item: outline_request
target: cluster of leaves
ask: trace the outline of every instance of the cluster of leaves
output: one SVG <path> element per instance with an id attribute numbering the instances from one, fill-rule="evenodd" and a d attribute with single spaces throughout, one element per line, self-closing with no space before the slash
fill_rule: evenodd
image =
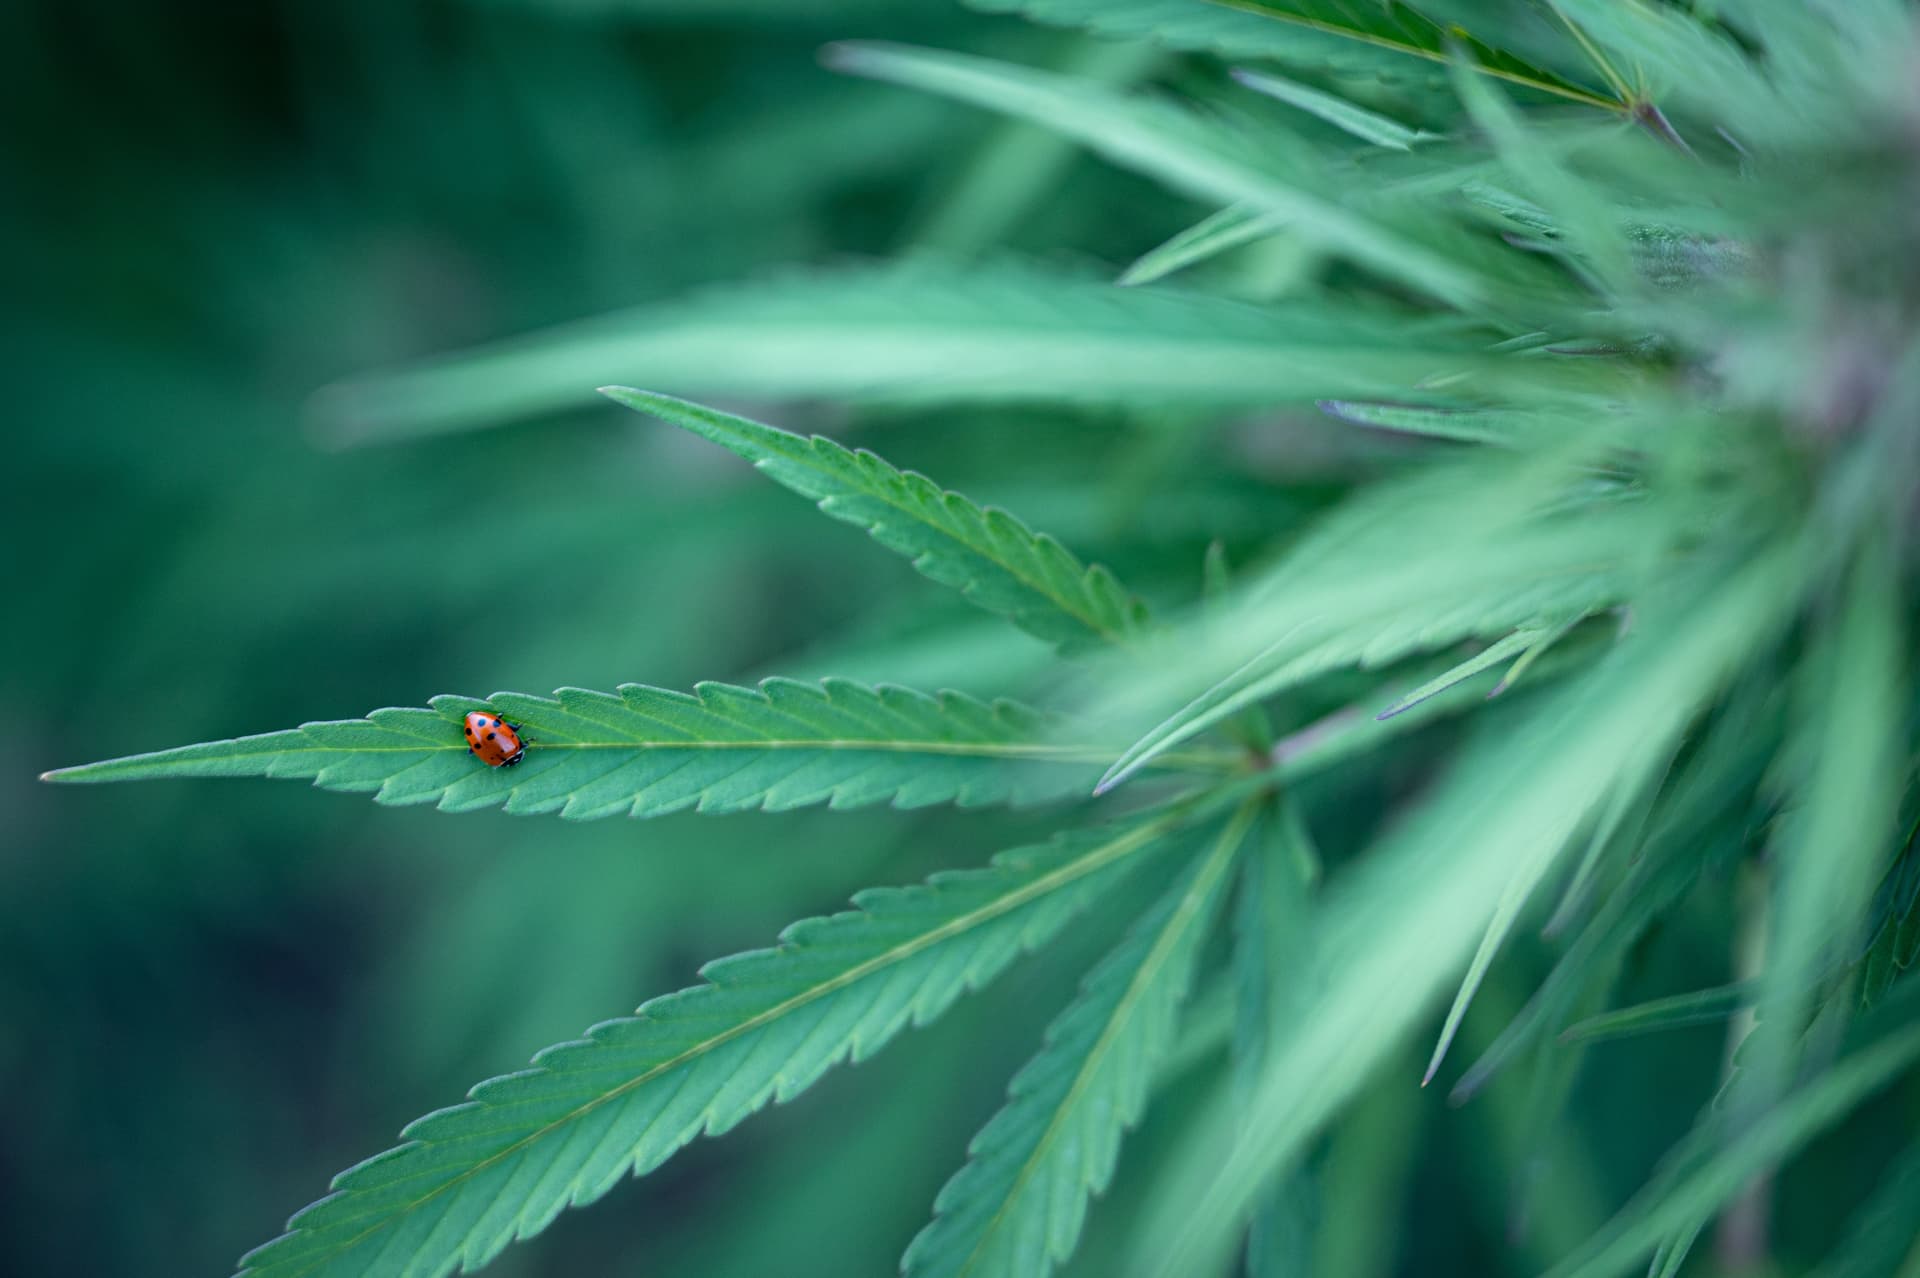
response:
<path id="1" fill-rule="evenodd" d="M 1920 200 L 1920 28 L 1899 0 L 1768 0 L 1716 18 L 1650 1 L 994 0 L 981 6 L 1190 54 L 1192 101 L 956 54 L 894 46 L 834 46 L 831 66 L 1031 121 L 1208 207 L 1208 216 L 1107 283 L 1034 265 L 911 261 L 735 289 L 336 388 L 318 428 L 354 442 L 485 425 L 568 403 L 600 381 L 640 381 L 686 393 L 1108 407 L 1171 414 L 1194 430 L 1226 413 L 1319 404 L 1332 421 L 1435 440 L 1230 581 L 1221 555 L 1160 610 L 1026 523 L 873 456 L 654 392 L 608 387 L 612 399 L 721 445 L 975 604 L 1058 649 L 1050 704 L 1034 706 L 839 680 L 466 698 L 62 770 L 50 780 L 278 775 L 400 802 L 583 818 L 806 805 L 1061 804 L 1058 837 L 789 927 L 775 947 L 712 962 L 698 986 L 656 999 L 419 1120 L 243 1261 L 250 1275 L 443 1274 L 476 1267 L 580 1205 L 942 1013 L 1084 914 L 1112 913 L 1138 879 L 1151 898 L 1060 1013 L 904 1254 L 909 1275 L 1045 1274 L 1070 1256 L 1211 970 L 1207 941 L 1233 896 L 1234 1067 L 1156 1184 L 1130 1264 L 1141 1276 L 1208 1272 L 1243 1246 L 1251 1273 L 1287 1273 L 1313 1139 L 1453 992 L 1427 1072 L 1438 1073 L 1485 977 L 1531 907 L 1566 944 L 1554 968 L 1455 1090 L 1526 1061 L 1543 1123 L 1565 1102 L 1581 1052 L 1598 1039 L 1736 1016 L 1724 1086 L 1643 1189 L 1553 1271 L 1565 1278 L 1679 1267 L 1721 1207 L 1765 1196 L 1766 1170 L 1920 1064 L 1920 984 L 1898 979 L 1920 951 L 1920 864 L 1903 799 L 1915 734 L 1909 606 L 1920 455 L 1920 278 L 1911 211 Z M 1756 883 L 1745 902 L 1737 983 L 1610 1008 L 1627 952 L 1704 874 Z M 1323 859 L 1303 787 L 1327 769 L 1371 767 L 1404 732 L 1457 722 L 1421 791 L 1361 848 Z M 1907 1257 L 1912 1174 L 1891 1179 L 1835 1251 L 1836 1273 L 1889 1273 Z M 485 705 L 525 725 L 526 762 L 493 772 L 464 755 L 460 716 Z"/>

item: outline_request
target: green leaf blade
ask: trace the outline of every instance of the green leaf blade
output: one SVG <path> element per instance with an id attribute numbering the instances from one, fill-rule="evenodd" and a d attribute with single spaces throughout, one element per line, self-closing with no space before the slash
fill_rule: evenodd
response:
<path id="1" fill-rule="evenodd" d="M 1236 81 L 1251 89 L 1307 112 L 1358 139 L 1389 150 L 1405 151 L 1439 136 L 1405 126 L 1388 117 L 1361 107 L 1345 99 L 1281 77 L 1237 69 L 1233 74 Z"/>
<path id="2" fill-rule="evenodd" d="M 1756 634 L 1772 632 L 1792 609 L 1782 598 L 1800 563 L 1790 547 L 1775 546 L 1728 577 L 1723 566 L 1702 565 L 1690 582 L 1676 583 L 1643 613 L 1644 627 L 1585 675 L 1536 705 L 1511 731 L 1485 736 L 1420 811 L 1406 822 L 1324 917 L 1317 965 L 1325 980 L 1268 1065 L 1250 1101 L 1216 1106 L 1205 1122 L 1213 1144 L 1180 1193 L 1154 1206 L 1152 1246 L 1128 1271 L 1159 1276 L 1187 1273 L 1223 1257 L 1263 1186 L 1416 1023 L 1450 974 L 1466 963 L 1517 863 L 1546 846 L 1561 847 L 1607 792 L 1609 780 L 1667 748 L 1716 692 Z M 1497 779 L 1531 766 L 1528 785 L 1509 788 Z M 1420 874 L 1421 892 L 1404 892 L 1410 874 Z"/>
<path id="3" fill-rule="evenodd" d="M 337 383 L 314 400 L 312 429 L 329 444 L 345 447 L 484 428 L 592 405 L 594 386 L 637 382 L 685 395 L 828 398 L 896 404 L 1027 403 L 1130 407 L 1234 407 L 1391 397 L 1436 378 L 1475 374 L 1475 392 L 1521 391 L 1566 378 L 1485 355 L 1484 336 L 1403 308 L 1312 305 L 1264 306 L 1169 289 L 1123 288 L 1085 273 L 999 262 L 960 267 L 929 258 L 872 267 L 796 272 L 612 314 Z"/>
<path id="4" fill-rule="evenodd" d="M 1572 459 L 1474 458 L 1461 466 L 1435 469 L 1406 482 L 1380 485 L 1325 520 L 1283 565 L 1251 592 L 1212 644 L 1201 634 L 1185 640 L 1179 655 L 1117 693 L 1146 706 L 1171 693 L 1184 700 L 1136 739 L 1103 774 L 1097 792 L 1110 790 L 1166 750 L 1197 735 L 1235 713 L 1321 672 L 1345 665 L 1377 665 L 1415 651 L 1471 638 L 1493 639 L 1557 618 L 1601 611 L 1628 591 L 1636 548 L 1662 532 L 1663 510 L 1596 507 L 1575 520 L 1528 507 L 1540 484 Z M 1472 505 L 1460 505 L 1461 484 L 1473 484 Z"/>
<path id="5" fill-rule="evenodd" d="M 1181 231 L 1139 257 L 1117 277 L 1116 283 L 1125 288 L 1151 283 L 1237 247 L 1271 236 L 1284 227 L 1284 219 L 1237 204 L 1223 208 Z"/>
<path id="6" fill-rule="evenodd" d="M 701 969 L 707 983 L 650 1001 L 631 1017 L 600 1023 L 581 1040 L 544 1049 L 530 1068 L 481 1083 L 465 1103 L 427 1114 L 403 1130 L 404 1144 L 343 1171 L 330 1194 L 293 1217 L 287 1233 L 242 1258 L 248 1278 L 319 1278 L 373 1273 L 432 1278 L 483 1265 L 515 1239 L 537 1234 L 562 1210 L 594 1201 L 628 1175 L 650 1171 L 702 1132 L 720 1134 L 771 1102 L 789 1100 L 842 1060 L 864 1060 L 910 1024 L 924 1024 L 1053 934 L 1158 847 L 1186 813 L 1172 811 L 1116 829 L 1084 832 L 1003 854 L 988 869 L 942 873 L 920 886 L 862 892 L 849 912 L 797 922 L 783 933 L 778 948 L 730 956 Z"/>
<path id="7" fill-rule="evenodd" d="M 1424 63 L 1446 62 L 1449 39 L 1468 46 L 1481 73 L 1559 97 L 1603 107 L 1618 106 L 1608 98 L 1455 28 L 1447 28 L 1399 2 L 1356 4 L 1335 0 L 1041 0 L 967 0 L 971 6 L 994 12 L 1017 12 L 1039 23 L 1082 28 L 1113 38 L 1150 39 L 1177 49 L 1209 52 L 1230 58 L 1269 58 L 1289 65 L 1388 76 L 1406 74 Z"/>
<path id="8" fill-rule="evenodd" d="M 1620 1212 L 1583 1247 L 1550 1270 L 1547 1278 L 1601 1278 L 1628 1273 L 1666 1239 L 1695 1228 L 1748 1183 L 1755 1167 L 1776 1165 L 1920 1062 L 1920 1026 L 1912 1021 L 1916 1000 L 1910 996 L 1889 1002 L 1868 1019 L 1864 1043 L 1742 1123 L 1711 1122 L 1695 1130 L 1668 1158 L 1662 1168 Z"/>
<path id="9" fill-rule="evenodd" d="M 943 1187 L 935 1203 L 935 1218 L 911 1243 L 901 1265 L 907 1278 L 1042 1278 L 1074 1250 L 1092 1195 L 1104 1188 L 1116 1163 L 1122 1133 L 1140 1117 L 1156 1067 L 1168 1056 L 1201 941 L 1258 807 L 1248 802 L 1237 812 L 1211 847 L 1088 977 L 1081 994 L 1049 1027 L 1045 1047 L 1011 1082 L 1008 1102 L 971 1142 L 969 1162 Z"/>
<path id="10" fill-rule="evenodd" d="M 1264 149 L 1253 137 L 1218 120 L 1181 110 L 1170 103 L 1141 99 L 1060 76 L 974 57 L 879 42 L 834 45 L 827 60 L 836 69 L 946 96 L 1039 124 L 1080 142 L 1117 165 L 1138 171 L 1181 193 L 1227 205 L 1241 203 L 1283 219 L 1301 237 L 1455 305 L 1471 307 L 1485 300 L 1486 280 L 1461 264 L 1453 244 L 1428 243 L 1412 224 L 1400 226 L 1357 210 L 1342 200 L 1333 179 L 1325 174 L 1286 172 L 1264 161 Z"/>
<path id="11" fill-rule="evenodd" d="M 943 490 L 920 474 L 900 471 L 869 451 L 852 452 L 821 436 L 807 438 L 665 395 L 621 387 L 607 387 L 602 392 L 619 403 L 700 435 L 738 454 L 779 483 L 812 500 L 829 516 L 861 527 L 888 548 L 908 557 L 920 573 L 955 589 L 982 608 L 1009 618 L 1032 634 L 1068 649 L 1128 642 L 1145 624 L 1145 608 L 1102 567 L 1085 567 L 1053 537 L 1035 533 L 1006 512 L 980 507 L 959 493 Z"/>
<path id="12" fill-rule="evenodd" d="M 1736 983 L 1669 996 L 1583 1018 L 1560 1033 L 1562 1043 L 1595 1042 L 1723 1021 L 1754 1002 L 1756 990 L 1751 982 Z"/>
<path id="13" fill-rule="evenodd" d="M 1051 719 L 1016 703 L 827 679 L 815 684 L 773 678 L 754 689 L 706 682 L 689 695 L 630 683 L 616 694 L 564 687 L 552 698 L 502 692 L 487 700 L 436 696 L 431 709 L 381 709 L 366 719 L 312 723 L 287 731 L 182 747 L 49 772 L 42 780 L 79 783 L 208 776 L 307 779 L 323 789 L 374 793 L 376 802 L 393 805 L 434 803 L 447 812 L 500 807 L 515 815 L 555 813 L 570 819 L 661 815 L 690 808 L 705 812 L 780 810 L 823 804 L 833 807 L 1020 804 L 1084 794 L 1107 751 L 1104 746 L 1060 743 Z M 468 754 L 459 724 L 467 710 L 489 708 L 521 726 L 527 752 L 514 767 L 489 768 Z"/>

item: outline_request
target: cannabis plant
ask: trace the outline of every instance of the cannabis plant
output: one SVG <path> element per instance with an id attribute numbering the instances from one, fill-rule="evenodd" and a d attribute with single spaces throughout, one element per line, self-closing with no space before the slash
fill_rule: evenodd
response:
<path id="1" fill-rule="evenodd" d="M 427 704 L 61 769 L 49 781 L 293 777 L 389 803 L 578 820 L 803 808 L 1031 806 L 1043 836 L 789 926 L 771 946 L 710 961 L 695 986 L 659 996 L 416 1120 L 241 1262 L 258 1278 L 472 1271 L 613 1189 L 934 1021 L 1082 923 L 1108 946 L 1010 1080 L 900 1262 L 910 1276 L 1045 1275 L 1072 1258 L 1132 1130 L 1193 1063 L 1228 1057 L 1161 1134 L 1108 1265 L 1131 1275 L 1346 1273 L 1325 1239 L 1390 1200 L 1342 1180 L 1340 1149 L 1369 1087 L 1441 1104 L 1401 1053 L 1418 1036 L 1457 1101 L 1505 1092 L 1503 1175 L 1519 1221 L 1585 1164 L 1561 1123 L 1587 1050 L 1602 1040 L 1723 1022 L 1726 1055 L 1710 1097 L 1639 1184 L 1596 1189 L 1612 1218 L 1533 1257 L 1561 1278 L 1682 1269 L 1691 1254 L 1860 1275 L 1916 1272 L 1920 1161 L 1912 1120 L 1920 1045 L 1920 865 L 1907 791 L 1916 722 L 1909 626 L 1920 487 L 1920 25 L 1902 0 L 975 0 L 976 6 L 1102 37 L 1063 71 L 873 42 L 829 47 L 831 68 L 873 80 L 865 111 L 888 113 L 912 90 L 1036 125 L 1180 196 L 1199 219 L 1117 275 L 982 251 L 1047 201 L 1034 133 L 1006 134 L 1000 210 L 946 223 L 944 250 L 736 286 L 333 387 L 316 402 L 314 431 L 337 445 L 454 433 L 577 406 L 590 391 L 731 453 L 1047 650 L 985 695 L 839 677 L 425 697 Z M 799 426 L 825 401 L 976 421 L 1015 493 L 1027 420 L 1146 424 L 1133 523 L 1185 511 L 1184 561 L 1127 582 L 1021 518 Z M 1878 1106 L 1892 1167 L 1853 1217 L 1814 1220 L 1784 1252 L 1770 1241 L 1796 1153 L 1863 1106 Z M 1636 957 L 1669 918 L 1704 909 L 1718 946 L 1668 968 L 1683 984 L 1629 998 Z M 1349 434 L 1362 478 L 1335 504 L 1288 484 L 1288 455 Z M 518 496 L 510 473 L 471 497 L 475 541 L 510 533 Z M 1546 936 L 1531 996 L 1484 1009 L 1490 974 Z M 460 725 L 473 712 L 518 731 L 525 754 L 475 756 Z M 507 605 L 476 601 L 471 625 L 502 627 Z"/>

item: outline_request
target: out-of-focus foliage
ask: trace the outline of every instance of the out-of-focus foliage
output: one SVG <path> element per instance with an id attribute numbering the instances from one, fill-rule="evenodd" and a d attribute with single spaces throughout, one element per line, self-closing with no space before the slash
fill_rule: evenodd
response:
<path id="1" fill-rule="evenodd" d="M 444 0 L 424 5 L 287 3 L 245 10 L 33 3 L 9 9 L 0 329 L 12 375 L 10 851 L 0 859 L 0 1254 L 20 1272 L 213 1271 L 242 1251 L 258 1274 L 689 1273 L 1153 1274 L 1906 1273 L 1920 1095 L 1913 578 L 1920 563 L 1920 26 L 1903 0 L 1688 5 L 1642 0 L 978 0 L 977 9 L 850 0 Z M 296 776 L 437 813 L 234 781 L 55 790 L 26 780 L 50 765 L 141 751 L 50 779 Z M 529 752 L 513 772 L 465 756 L 457 721 L 481 705 L 525 723 Z"/>

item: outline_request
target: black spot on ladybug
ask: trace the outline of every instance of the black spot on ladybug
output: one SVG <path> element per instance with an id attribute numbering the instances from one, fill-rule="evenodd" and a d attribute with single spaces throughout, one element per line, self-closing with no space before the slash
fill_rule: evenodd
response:
<path id="1" fill-rule="evenodd" d="M 496 733 L 490 731 L 486 734 L 486 738 L 491 741 L 496 739 Z"/>

